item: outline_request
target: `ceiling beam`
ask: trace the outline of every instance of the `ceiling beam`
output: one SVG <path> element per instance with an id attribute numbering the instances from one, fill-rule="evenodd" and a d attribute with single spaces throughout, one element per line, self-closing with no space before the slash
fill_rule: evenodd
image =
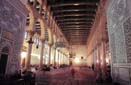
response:
<path id="1" fill-rule="evenodd" d="M 86 16 L 71 16 L 59 17 L 55 17 L 56 20 L 59 19 L 72 18 L 78 19 L 77 18 L 79 19 L 80 18 L 94 18 L 95 16 L 90 15 L 92 16 L 88 16 L 84 15 Z"/>
<path id="2" fill-rule="evenodd" d="M 77 14 L 73 13 L 75 14 L 68 14 L 58 15 L 54 16 L 57 18 L 62 17 L 68 17 L 77 16 L 75 17 L 79 16 L 83 16 L 87 17 L 88 15 L 88 17 L 92 16 L 90 17 L 94 16 L 95 18 L 95 14 L 86 14 L 88 13 L 82 14 Z"/>
<path id="3" fill-rule="evenodd" d="M 67 31 L 74 32 L 85 32 L 91 30 L 89 29 L 64 29 L 61 31 L 66 31 L 69 32 Z"/>
<path id="4" fill-rule="evenodd" d="M 75 22 L 71 22 L 59 23 L 57 24 L 61 25 L 64 24 L 62 25 L 67 24 L 91 24 L 92 22 L 79 21 L 73 21 Z"/>
<path id="5" fill-rule="evenodd" d="M 89 10 L 93 10 L 97 8 L 97 6 L 95 5 L 80 5 L 76 6 L 72 5 L 71 6 L 67 6 L 59 7 L 51 7 L 52 12 L 53 11 L 61 10 L 65 9 L 63 10 L 75 9 L 79 9 L 83 8 Z"/>
<path id="6" fill-rule="evenodd" d="M 64 33 L 66 37 L 67 36 L 82 36 L 86 35 L 85 36 L 89 34 L 87 33 L 77 33 L 71 34 L 69 35 L 68 33 Z"/>
<path id="7" fill-rule="evenodd" d="M 79 35 L 79 37 L 78 36 L 78 35 L 74 35 L 70 36 L 66 35 L 68 36 L 65 37 L 70 38 L 74 39 L 75 36 L 76 39 L 79 38 L 84 38 L 83 39 L 87 38 L 88 34 L 87 36 L 86 34 L 85 37 L 83 37 L 84 35 L 83 36 L 81 35 L 82 36 Z M 73 37 L 73 38 L 72 38 L 72 37 Z"/>
<path id="8" fill-rule="evenodd" d="M 70 2 L 66 3 L 56 3 L 49 6 L 53 7 L 57 7 L 66 6 L 70 6 L 75 5 L 73 6 L 84 5 L 94 5 L 92 6 L 97 5 L 94 1 L 94 3 L 90 2 L 87 3 L 85 2 L 74 3 L 76 2 L 68 3 Z"/>
<path id="9" fill-rule="evenodd" d="M 58 22 L 61 21 L 69 21 L 74 20 L 72 21 L 83 20 L 89 20 L 89 21 L 93 19 L 87 18 L 67 18 L 63 19 L 57 20 Z"/>
<path id="10" fill-rule="evenodd" d="M 88 20 L 84 19 L 72 20 L 74 19 L 70 20 L 60 20 L 56 22 L 59 23 L 67 23 L 80 22 L 93 22 L 93 20 Z"/>
<path id="11" fill-rule="evenodd" d="M 70 14 L 74 13 L 78 14 L 82 13 L 95 14 L 96 14 L 96 11 L 94 10 L 77 10 L 79 11 L 75 10 L 74 11 L 70 9 L 67 10 L 71 10 L 69 11 L 58 11 L 60 12 L 55 11 L 53 12 L 53 16 L 66 14 Z"/>
<path id="12" fill-rule="evenodd" d="M 76 16 L 78 17 L 75 16 L 73 17 L 65 17 L 55 18 L 56 21 L 62 20 L 60 21 L 64 20 L 62 21 L 66 20 L 70 20 L 68 19 L 72 20 L 73 19 L 78 20 L 82 19 L 87 20 L 94 20 L 94 19 L 93 15 L 92 17 L 86 16 L 87 17 L 83 16 L 84 17 L 80 16 Z"/>
<path id="13" fill-rule="evenodd" d="M 66 27 L 76 27 L 85 26 L 83 27 L 87 26 L 88 27 L 92 25 L 90 24 L 73 24 L 71 25 L 59 25 L 61 28 Z"/>
<path id="14" fill-rule="evenodd" d="M 78 30 L 91 30 L 88 28 L 84 28 L 78 27 L 80 28 L 76 27 L 78 28 L 64 28 L 66 29 L 62 28 L 61 30 L 64 31 L 75 30 L 73 31 Z"/>
<path id="15" fill-rule="evenodd" d="M 80 23 L 76 24 L 75 23 L 73 24 L 74 23 L 70 24 L 66 23 L 68 24 L 61 24 L 58 26 L 63 27 L 72 27 L 70 26 L 78 27 L 82 27 L 83 25 L 83 27 L 87 26 L 87 27 L 92 25 L 92 23 L 82 23 L 78 24 Z"/>
<path id="16" fill-rule="evenodd" d="M 81 29 L 90 29 L 89 25 L 88 27 L 86 26 L 84 27 L 66 27 L 60 28 L 64 30 L 64 29 L 68 29 L 66 30 L 71 29 L 77 30 L 78 28 L 78 30 Z"/>
<path id="17" fill-rule="evenodd" d="M 82 8 L 80 9 L 68 9 L 56 10 L 52 11 L 55 13 L 70 12 L 83 12 L 81 11 L 89 12 L 90 14 L 90 12 L 95 14 L 95 11 L 97 10 L 87 9 Z"/>

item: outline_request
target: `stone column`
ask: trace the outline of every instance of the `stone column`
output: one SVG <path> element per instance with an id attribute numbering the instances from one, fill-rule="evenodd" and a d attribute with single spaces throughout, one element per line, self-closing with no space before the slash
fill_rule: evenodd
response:
<path id="1" fill-rule="evenodd" d="M 30 39 L 28 42 L 28 48 L 26 60 L 25 65 L 25 70 L 30 70 L 30 66 L 31 58 L 32 47 L 33 41 L 31 36 Z"/>
<path id="2" fill-rule="evenodd" d="M 65 57 L 63 52 L 62 54 L 62 64 L 66 64 L 64 62 L 64 57 Z"/>
<path id="3" fill-rule="evenodd" d="M 101 64 L 100 55 L 100 51 L 99 46 L 98 44 L 96 50 L 97 48 L 97 70 L 98 74 L 99 74 L 101 70 L 100 67 L 101 67 L 100 62 Z"/>
<path id="4" fill-rule="evenodd" d="M 48 56 L 49 54 L 48 58 L 49 56 L 48 61 L 48 65 L 52 64 L 51 63 L 51 46 L 53 45 L 49 44 L 49 52 Z"/>
<path id="5" fill-rule="evenodd" d="M 106 70 L 106 48 L 105 44 L 106 46 L 105 40 L 102 40 L 101 46 L 102 50 L 102 68 L 103 78 L 105 76 Z"/>
<path id="6" fill-rule="evenodd" d="M 61 57 L 60 59 L 61 56 L 61 53 L 59 49 L 59 55 L 58 53 L 59 57 L 58 56 L 59 60 L 58 58 L 59 62 L 59 67 L 61 63 L 60 62 Z"/>
<path id="7" fill-rule="evenodd" d="M 54 66 L 56 66 L 56 48 L 54 48 Z"/>
<path id="8" fill-rule="evenodd" d="M 67 63 L 67 59 L 65 55 L 64 54 L 63 52 L 63 64 L 66 64 Z"/>
<path id="9" fill-rule="evenodd" d="M 59 55 L 60 57 L 59 53 L 59 49 L 58 52 L 58 67 L 59 65 Z"/>
<path id="10" fill-rule="evenodd" d="M 40 64 L 39 65 L 40 69 L 42 69 L 43 61 L 44 48 L 44 39 L 41 39 L 41 49 L 40 60 Z"/>
<path id="11" fill-rule="evenodd" d="M 60 52 L 60 57 L 59 58 L 60 66 L 62 64 L 61 60 L 62 62 L 62 52 Z"/>

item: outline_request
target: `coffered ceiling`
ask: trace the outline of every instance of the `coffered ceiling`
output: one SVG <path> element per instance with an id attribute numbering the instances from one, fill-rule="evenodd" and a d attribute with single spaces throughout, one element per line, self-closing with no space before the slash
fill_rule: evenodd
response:
<path id="1" fill-rule="evenodd" d="M 47 0 L 47 6 L 49 7 L 52 14 L 56 22 L 65 36 L 66 38 L 69 42 L 69 44 L 75 45 L 80 44 L 85 45 L 92 26 L 95 18 L 97 9 L 99 2 L 99 0 Z"/>

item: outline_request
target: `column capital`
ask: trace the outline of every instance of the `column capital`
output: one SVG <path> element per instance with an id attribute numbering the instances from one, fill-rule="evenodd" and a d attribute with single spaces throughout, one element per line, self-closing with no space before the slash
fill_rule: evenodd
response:
<path id="1" fill-rule="evenodd" d="M 59 51 L 61 50 L 57 49 L 58 52 L 61 52 Z"/>
<path id="2" fill-rule="evenodd" d="M 54 44 L 48 43 L 49 46 L 52 46 Z"/>
<path id="3" fill-rule="evenodd" d="M 41 38 L 40 40 L 43 44 L 45 41 L 45 39 Z"/>
<path id="4" fill-rule="evenodd" d="M 33 36 L 35 32 L 32 30 L 27 30 L 27 32 L 31 35 L 29 36 Z"/>
<path id="5" fill-rule="evenodd" d="M 32 39 L 32 37 L 28 40 L 30 41 L 26 41 L 30 44 L 33 44 L 34 43 Z"/>

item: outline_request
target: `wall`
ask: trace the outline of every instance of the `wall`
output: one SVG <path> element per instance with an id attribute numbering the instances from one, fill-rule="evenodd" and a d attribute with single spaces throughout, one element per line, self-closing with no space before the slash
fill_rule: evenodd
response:
<path id="1" fill-rule="evenodd" d="M 111 53 L 112 61 L 112 76 L 115 81 L 118 81 L 124 84 L 125 83 L 127 84 L 125 85 L 131 84 L 131 10 L 130 12 L 131 8 L 131 7 L 128 7 L 131 5 L 131 1 L 129 0 L 109 0 L 106 7 L 107 21 L 108 28 L 109 40 L 110 49 Z"/>
<path id="2" fill-rule="evenodd" d="M 108 44 L 107 39 L 108 41 L 106 31 L 106 17 L 105 12 L 103 7 L 105 3 L 106 2 L 101 1 L 103 2 L 100 2 L 100 4 L 98 8 L 94 23 L 91 29 L 91 31 L 88 38 L 87 43 L 87 53 L 88 59 L 87 57 L 88 63 L 89 65 L 96 64 L 96 62 L 98 59 L 100 63 L 101 62 L 103 61 L 98 58 L 101 58 L 102 60 L 102 56 L 104 59 L 106 56 L 103 57 L 103 52 L 102 54 L 103 50 L 101 49 L 103 49 L 102 45 L 103 41 L 105 44 Z"/>
<path id="3" fill-rule="evenodd" d="M 1 55 L 1 51 L 3 47 L 8 46 L 9 50 L 9 54 L 6 68 L 6 74 L 11 74 L 15 72 L 15 71 L 20 69 L 20 60 L 19 62 L 20 58 L 20 53 L 23 41 L 24 30 L 26 22 L 25 23 L 26 19 L 27 12 L 25 8 L 22 3 L 18 0 L 11 0 L 13 1 L 7 0 L 1 0 L 0 3 L 0 53 Z"/>

